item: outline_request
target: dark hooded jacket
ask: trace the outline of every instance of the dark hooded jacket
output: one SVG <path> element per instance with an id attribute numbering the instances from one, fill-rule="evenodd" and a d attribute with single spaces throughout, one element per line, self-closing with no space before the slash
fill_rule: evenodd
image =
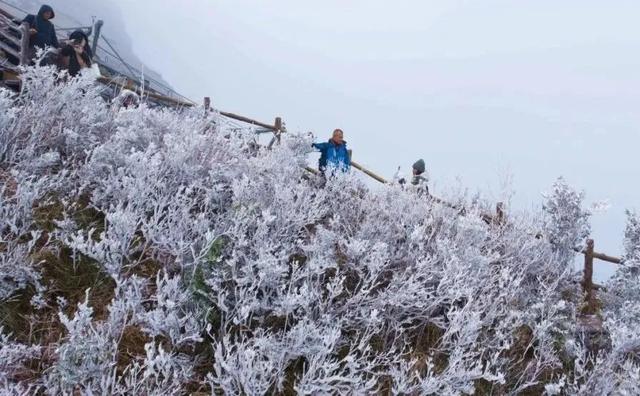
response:
<path id="1" fill-rule="evenodd" d="M 47 5 L 43 5 L 36 16 L 31 14 L 26 16 L 23 22 L 27 22 L 31 28 L 36 30 L 38 32 L 31 36 L 30 43 L 30 47 L 35 47 L 44 48 L 48 46 L 58 48 L 59 46 L 54 26 L 50 21 L 45 19 L 43 15 L 48 11 L 52 14 L 51 20 L 55 15 L 53 8 Z"/>

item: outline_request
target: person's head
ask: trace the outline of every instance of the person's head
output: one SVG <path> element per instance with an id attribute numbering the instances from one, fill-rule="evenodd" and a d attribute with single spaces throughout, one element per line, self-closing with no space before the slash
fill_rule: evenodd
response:
<path id="1" fill-rule="evenodd" d="M 332 137 L 332 141 L 337 145 L 341 145 L 344 141 L 344 134 L 342 130 L 340 129 L 335 129 L 333 132 Z"/>
<path id="2" fill-rule="evenodd" d="M 89 45 L 89 40 L 87 35 L 84 31 L 79 29 L 73 32 L 69 35 L 69 39 L 73 41 L 70 44 L 75 48 L 76 44 L 80 44 L 80 40 L 82 39 L 83 50 L 77 53 L 85 53 L 90 59 L 94 57 L 90 46 Z"/>
<path id="3" fill-rule="evenodd" d="M 86 50 L 87 46 L 87 37 L 85 33 L 80 30 L 77 30 L 69 35 L 70 44 L 78 54 L 82 54 Z"/>
<path id="4" fill-rule="evenodd" d="M 414 163 L 412 167 L 413 171 L 413 175 L 419 175 L 425 172 L 426 167 L 425 163 L 423 159 L 420 159 Z"/>
<path id="5" fill-rule="evenodd" d="M 55 14 L 52 7 L 47 5 L 42 5 L 38 13 L 38 15 L 42 17 L 43 19 L 48 20 L 55 18 Z"/>

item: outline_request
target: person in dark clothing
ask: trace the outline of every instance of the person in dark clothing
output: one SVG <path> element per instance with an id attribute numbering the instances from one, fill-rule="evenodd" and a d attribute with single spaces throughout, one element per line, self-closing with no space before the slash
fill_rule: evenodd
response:
<path id="1" fill-rule="evenodd" d="M 412 166 L 412 177 L 411 184 L 417 186 L 424 185 L 426 188 L 426 184 L 428 181 L 428 177 L 425 173 L 426 169 L 425 161 L 422 159 L 417 160 Z"/>
<path id="2" fill-rule="evenodd" d="M 49 21 L 55 17 L 55 14 L 53 8 L 47 5 L 43 5 L 37 15 L 28 14 L 23 21 L 28 23 L 30 28 L 30 46 L 32 49 L 36 47 L 44 49 L 46 47 L 50 47 L 59 48 L 59 44 L 57 38 L 54 25 Z"/>
<path id="3" fill-rule="evenodd" d="M 68 70 L 69 75 L 73 77 L 77 76 L 79 72 L 83 69 L 91 67 L 91 59 L 86 50 L 87 45 L 86 36 L 82 31 L 74 31 L 70 36 L 71 41 L 61 49 L 60 53 L 62 60 L 63 67 Z"/>
<path id="4" fill-rule="evenodd" d="M 347 142 L 343 140 L 343 131 L 340 129 L 334 129 L 332 137 L 327 143 L 313 143 L 312 146 L 321 152 L 321 156 L 319 160 L 319 169 L 323 176 L 327 168 L 331 168 L 345 172 L 349 171 L 351 163 L 350 156 L 346 146 Z"/>

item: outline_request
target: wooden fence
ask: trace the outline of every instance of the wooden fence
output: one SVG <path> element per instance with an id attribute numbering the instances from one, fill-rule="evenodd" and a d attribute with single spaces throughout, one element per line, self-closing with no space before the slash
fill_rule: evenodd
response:
<path id="1" fill-rule="evenodd" d="M 596 312 L 598 306 L 595 294 L 595 290 L 603 288 L 593 282 L 593 264 L 595 259 L 615 264 L 623 264 L 623 259 L 603 253 L 596 252 L 594 249 L 594 239 L 588 239 L 585 249 L 573 248 L 578 253 L 584 255 L 584 261 L 583 278 L 581 282 L 582 287 L 585 294 L 584 299 L 585 303 L 582 310 L 582 314 L 592 314 Z M 274 132 L 274 136 L 279 136 L 280 133 L 287 131 L 282 126 L 282 119 L 278 116 L 274 125 L 271 125 L 251 119 L 247 117 L 225 112 L 220 112 L 221 115 L 240 121 L 259 126 Z M 503 226 L 506 222 L 505 205 L 501 202 L 497 202 L 496 207 L 495 214 L 481 214 L 481 217 L 484 222 L 490 225 Z M 351 165 L 356 169 L 380 183 L 385 184 L 391 183 L 383 177 L 360 164 L 352 160 Z M 433 202 L 444 205 L 453 209 L 458 210 L 463 214 L 466 208 L 451 203 L 432 195 L 429 197 Z M 309 173 L 319 174 L 317 170 L 310 167 L 304 167 Z M 206 110 L 210 105 L 210 99 L 206 97 L 204 101 Z M 538 234 L 535 238 L 541 238 L 543 234 Z"/>
<path id="2" fill-rule="evenodd" d="M 26 65 L 29 61 L 29 25 L 25 23 L 18 25 L 14 22 L 13 17 L 7 12 L 0 10 L 0 50 L 17 59 L 20 65 Z"/>

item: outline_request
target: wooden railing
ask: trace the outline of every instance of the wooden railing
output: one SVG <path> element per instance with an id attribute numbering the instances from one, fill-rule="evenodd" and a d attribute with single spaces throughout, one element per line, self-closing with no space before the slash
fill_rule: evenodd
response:
<path id="1" fill-rule="evenodd" d="M 26 65 L 29 61 L 29 39 L 30 35 L 29 30 L 29 26 L 26 22 L 19 25 L 16 24 L 10 14 L 3 11 L 0 14 L 0 49 L 9 55 L 14 57 L 18 60 L 20 65 Z"/>
<path id="2" fill-rule="evenodd" d="M 588 239 L 584 249 L 574 248 L 574 251 L 584 255 L 584 261 L 583 278 L 581 283 L 585 294 L 584 301 L 583 313 L 590 314 L 597 312 L 598 308 L 597 300 L 595 296 L 595 290 L 602 287 L 593 283 L 593 265 L 594 259 L 597 259 L 614 264 L 623 264 L 624 260 L 621 258 L 594 251 L 594 239 Z M 481 217 L 487 224 L 501 225 L 505 223 L 504 203 L 498 202 L 496 206 L 496 215 L 486 214 L 482 214 Z M 375 180 L 384 184 L 390 183 L 382 177 L 358 164 L 353 161 L 350 163 L 357 169 L 361 171 Z M 433 201 L 455 209 L 463 209 L 458 206 L 431 195 Z M 540 238 L 543 235 L 539 233 L 536 237 Z"/>
<path id="3" fill-rule="evenodd" d="M 593 283 L 593 265 L 594 259 L 597 259 L 614 264 L 623 264 L 624 260 L 621 258 L 594 251 L 594 239 L 588 239 L 585 249 L 573 248 L 578 253 L 584 255 L 584 261 L 583 278 L 581 282 L 585 295 L 582 313 L 588 315 L 597 312 L 598 308 L 598 304 L 594 291 L 602 287 Z M 495 214 L 491 214 L 485 213 L 480 215 L 483 221 L 490 225 L 503 226 L 506 221 L 506 216 L 504 210 L 504 205 L 501 201 L 496 204 L 496 210 Z M 351 165 L 366 175 L 383 184 L 390 184 L 390 182 L 383 177 L 351 159 Z M 433 202 L 440 204 L 459 211 L 461 214 L 465 214 L 465 208 L 451 203 L 430 194 L 429 199 Z M 275 131 L 275 127 L 252 120 L 242 116 L 238 116 L 230 114 L 240 121 L 245 121 L 255 125 L 260 125 L 271 129 Z M 305 170 L 316 175 L 320 173 L 316 169 L 309 167 L 305 167 Z M 535 237 L 539 239 L 544 236 L 539 232 Z M 205 105 L 209 99 L 205 98 Z M 348 155 L 352 156 L 351 149 Z M 224 115 L 231 113 L 220 113 Z"/>

